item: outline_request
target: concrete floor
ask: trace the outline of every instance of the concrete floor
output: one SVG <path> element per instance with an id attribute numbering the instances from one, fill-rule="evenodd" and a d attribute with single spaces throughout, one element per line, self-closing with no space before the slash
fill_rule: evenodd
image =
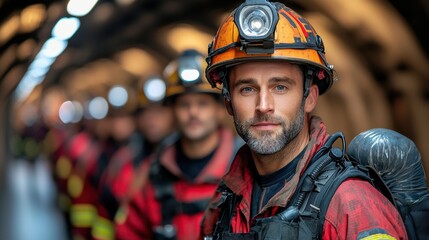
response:
<path id="1" fill-rule="evenodd" d="M 44 159 L 39 158 L 32 165 L 24 159 L 14 159 L 10 161 L 7 172 L 5 189 L 2 191 L 0 201 L 0 239 L 21 240 L 64 240 L 68 239 L 65 233 L 64 221 L 58 209 L 55 204 L 55 199 L 56 191 L 51 177 L 51 173 L 48 165 Z"/>

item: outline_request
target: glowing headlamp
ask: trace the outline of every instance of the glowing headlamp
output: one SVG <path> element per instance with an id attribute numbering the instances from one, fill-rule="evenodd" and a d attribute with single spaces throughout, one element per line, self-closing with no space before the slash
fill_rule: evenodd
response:
<path id="1" fill-rule="evenodd" d="M 278 21 L 278 14 L 274 6 L 268 0 L 246 0 L 237 10 L 234 17 L 235 21 L 240 33 L 240 38 L 243 49 L 249 54 L 256 53 L 274 53 L 274 31 Z"/>
<path id="2" fill-rule="evenodd" d="M 201 62 L 197 57 L 193 56 L 190 56 L 185 55 L 181 56 L 178 62 L 178 74 L 183 86 L 188 87 L 198 84 L 202 82 Z"/>
<path id="3" fill-rule="evenodd" d="M 161 101 L 165 97 L 166 89 L 166 85 L 164 81 L 158 78 L 151 78 L 146 81 L 144 85 L 144 93 L 147 99 L 152 102 L 156 102 Z"/>
<path id="4" fill-rule="evenodd" d="M 110 89 L 108 95 L 108 99 L 109 103 L 115 107 L 122 107 L 127 103 L 128 99 L 128 94 L 127 90 L 124 87 L 117 85 Z"/>

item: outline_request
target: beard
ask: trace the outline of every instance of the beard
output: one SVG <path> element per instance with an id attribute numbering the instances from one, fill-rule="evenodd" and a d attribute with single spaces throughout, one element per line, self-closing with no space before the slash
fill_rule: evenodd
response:
<path id="1" fill-rule="evenodd" d="M 302 129 L 304 124 L 304 101 L 303 101 L 297 113 L 296 117 L 289 122 L 286 121 L 280 117 L 273 116 L 264 114 L 265 115 L 259 115 L 247 121 L 241 122 L 235 117 L 236 115 L 234 113 L 234 122 L 237 132 L 253 151 L 261 155 L 266 155 L 273 154 L 281 150 L 294 139 L 295 139 Z M 263 131 L 259 133 L 255 133 L 250 130 L 251 125 L 262 121 L 281 123 L 281 131 L 277 134 L 272 131 Z"/>
<path id="2" fill-rule="evenodd" d="M 208 121 L 203 121 L 197 118 L 191 118 L 190 120 L 183 124 L 180 128 L 182 133 L 182 137 L 186 138 L 187 140 L 195 142 L 202 141 L 203 141 L 213 134 L 213 133 L 217 131 L 218 127 L 217 122 L 212 120 Z M 194 122 L 194 125 L 191 124 L 191 122 Z"/>

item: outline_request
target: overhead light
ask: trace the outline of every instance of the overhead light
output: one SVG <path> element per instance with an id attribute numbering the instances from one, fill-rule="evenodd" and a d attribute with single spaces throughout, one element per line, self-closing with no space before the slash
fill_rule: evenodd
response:
<path id="1" fill-rule="evenodd" d="M 19 30 L 20 25 L 20 21 L 19 16 L 15 14 L 16 15 L 13 15 L 8 19 L 1 24 L 0 29 L 0 45 L 1 45 L 8 41 L 15 35 L 16 35 Z"/>
<path id="2" fill-rule="evenodd" d="M 38 76 L 31 76 L 28 71 L 23 77 L 19 83 L 15 91 L 15 96 L 19 99 L 17 100 L 22 100 L 26 98 L 31 92 L 35 86 L 36 86 L 41 82 L 43 81 L 44 77 L 44 75 Z"/>
<path id="3" fill-rule="evenodd" d="M 52 31 L 52 36 L 60 40 L 67 40 L 73 36 L 79 28 L 80 26 L 80 21 L 79 19 L 75 17 L 71 17 L 67 18 L 68 17 L 63 17 L 57 22 Z"/>
<path id="4" fill-rule="evenodd" d="M 46 57 L 55 58 L 61 54 L 65 49 L 67 46 L 67 42 L 65 41 L 54 38 L 50 38 L 45 42 L 40 51 L 41 54 Z"/>
<path id="5" fill-rule="evenodd" d="M 68 4 L 67 5 L 67 11 L 70 15 L 78 17 L 81 17 L 86 15 L 90 12 L 97 2 L 97 0 L 70 0 Z"/>
<path id="6" fill-rule="evenodd" d="M 23 32 L 30 32 L 36 30 L 42 24 L 46 17 L 46 10 L 44 5 L 42 4 L 35 4 L 30 6 L 29 6 L 22 10 L 20 18 L 20 31 Z"/>
<path id="7" fill-rule="evenodd" d="M 148 75 L 161 70 L 159 63 L 151 53 L 142 49 L 136 48 L 130 48 L 121 52 L 115 56 L 115 58 L 122 68 L 127 71 L 137 76 L 141 76 Z"/>
<path id="8" fill-rule="evenodd" d="M 35 58 L 32 63 L 31 62 L 30 68 L 45 68 L 50 67 L 55 60 L 55 58 L 47 57 L 39 53 L 40 54 L 37 54 Z"/>
<path id="9" fill-rule="evenodd" d="M 28 74 L 33 78 L 41 78 L 45 77 L 45 76 L 49 70 L 49 67 L 44 67 L 46 68 L 32 68 L 28 70 L 27 74 Z"/>
<path id="10" fill-rule="evenodd" d="M 187 49 L 195 49 L 201 52 L 207 52 L 207 43 L 213 39 L 213 35 L 206 32 L 194 26 L 185 24 L 178 24 L 176 25 L 170 26 L 166 28 L 166 36 L 163 40 L 167 42 L 169 46 L 179 53 Z"/>

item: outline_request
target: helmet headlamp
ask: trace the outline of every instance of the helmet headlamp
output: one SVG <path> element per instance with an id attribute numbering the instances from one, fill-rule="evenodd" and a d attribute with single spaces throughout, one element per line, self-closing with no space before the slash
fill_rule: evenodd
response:
<path id="1" fill-rule="evenodd" d="M 157 102 L 162 100 L 165 96 L 166 89 L 166 85 L 164 81 L 158 78 L 151 78 L 146 81 L 144 85 L 144 93 L 147 99 L 152 102 Z"/>
<path id="2" fill-rule="evenodd" d="M 196 58 L 195 56 L 186 56 L 186 55 L 180 57 L 178 69 L 178 74 L 183 86 L 187 87 L 192 86 L 198 84 L 202 82 L 202 78 L 201 67 L 199 62 Z"/>
<path id="3" fill-rule="evenodd" d="M 204 70 L 206 69 L 206 64 L 204 60 L 204 55 L 193 49 L 187 49 L 180 53 L 179 57 L 168 64 L 163 71 L 164 78 L 166 81 L 167 87 L 166 92 L 165 103 L 168 104 L 175 96 L 188 93 L 208 93 L 219 94 L 220 92 L 218 88 L 213 88 L 208 82 L 204 74 Z"/>
<path id="4" fill-rule="evenodd" d="M 123 86 L 117 85 L 110 89 L 108 95 L 108 99 L 109 103 L 115 107 L 119 107 L 118 108 L 122 107 L 127 103 L 128 99 L 128 93 L 126 89 Z"/>
<path id="5" fill-rule="evenodd" d="M 274 53 L 274 31 L 278 21 L 278 13 L 274 6 L 269 2 L 265 0 L 246 0 L 237 10 L 235 14 L 234 20 L 239 30 L 241 44 L 246 53 L 252 54 L 253 53 Z"/>
<path id="6" fill-rule="evenodd" d="M 196 69 L 185 69 L 181 72 L 180 73 L 180 77 L 183 81 L 188 82 L 194 81 L 198 79 L 200 76 L 200 74 L 198 70 Z"/>

